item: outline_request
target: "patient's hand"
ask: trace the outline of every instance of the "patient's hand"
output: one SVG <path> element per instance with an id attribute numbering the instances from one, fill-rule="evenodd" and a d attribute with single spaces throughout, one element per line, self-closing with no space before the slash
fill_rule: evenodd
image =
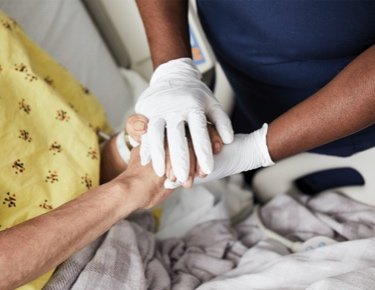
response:
<path id="1" fill-rule="evenodd" d="M 150 163 L 145 166 L 140 165 L 139 146 L 132 150 L 127 170 L 122 173 L 113 180 L 119 182 L 129 187 L 132 196 L 131 199 L 138 209 L 146 209 L 151 208 L 166 198 L 173 190 L 165 189 L 164 184 L 166 178 L 157 176 L 154 172 Z"/>
<path id="2" fill-rule="evenodd" d="M 128 118 L 126 125 L 126 131 L 136 142 L 140 143 L 142 135 L 147 132 L 147 118 L 141 115 L 137 114 L 133 114 Z M 194 147 L 190 138 L 187 135 L 188 139 L 190 159 L 190 168 L 189 177 L 187 181 L 182 185 L 185 187 L 192 187 L 194 176 L 205 177 L 205 174 L 201 170 L 194 153 Z M 217 131 L 214 126 L 210 125 L 209 124 L 208 129 L 214 154 L 218 154 L 221 150 L 223 146 L 223 143 Z M 166 177 L 172 181 L 176 180 L 170 160 L 169 155 L 168 145 L 166 142 Z"/>

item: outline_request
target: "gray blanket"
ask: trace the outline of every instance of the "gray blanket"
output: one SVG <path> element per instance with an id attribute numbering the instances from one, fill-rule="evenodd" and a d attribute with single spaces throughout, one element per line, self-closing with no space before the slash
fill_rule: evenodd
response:
<path id="1" fill-rule="evenodd" d="M 287 196 L 278 196 L 261 208 L 261 218 L 266 226 L 293 241 L 304 241 L 314 236 L 321 235 L 333 238 L 340 243 L 303 253 L 293 254 L 282 243 L 268 238 L 254 220 L 254 216 L 250 216 L 236 226 L 232 226 L 228 220 L 214 220 L 197 225 L 182 238 L 158 241 L 153 233 L 154 225 L 150 213 L 140 213 L 120 222 L 102 237 L 73 256 L 59 267 L 45 289 L 175 289 L 250 289 L 373 289 L 375 284 L 375 225 L 375 208 L 358 203 L 344 196 L 332 192 L 319 195 L 310 199 L 297 199 Z"/>

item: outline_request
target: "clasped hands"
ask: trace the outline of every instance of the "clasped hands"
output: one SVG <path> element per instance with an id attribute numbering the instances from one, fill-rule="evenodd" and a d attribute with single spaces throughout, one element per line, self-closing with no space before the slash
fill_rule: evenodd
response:
<path id="1" fill-rule="evenodd" d="M 170 147 L 166 141 L 164 142 L 165 146 L 164 152 L 166 153 L 164 159 L 166 170 L 166 179 L 164 183 L 165 188 L 173 189 L 179 186 L 191 187 L 193 183 L 197 184 L 219 179 L 231 175 L 261 167 L 269 166 L 273 164 L 266 145 L 267 124 L 264 124 L 262 128 L 250 134 L 235 134 L 233 142 L 230 144 L 224 145 L 217 131 L 214 126 L 208 124 L 208 132 L 211 142 L 211 149 L 214 153 L 214 170 L 208 175 L 203 172 L 199 163 L 195 155 L 194 147 L 189 136 L 187 136 L 189 165 L 187 182 L 179 181 L 175 174 L 170 152 Z M 147 118 L 141 115 L 134 115 L 130 116 L 126 125 L 126 130 L 135 143 L 141 143 L 143 138 L 147 133 L 148 127 Z M 146 165 L 151 162 L 146 162 Z"/>
<path id="2" fill-rule="evenodd" d="M 165 63 L 159 66 L 153 74 L 148 88 L 142 94 L 137 102 L 135 109 L 137 114 L 128 120 L 127 131 L 131 137 L 141 143 L 140 154 L 142 166 L 152 162 L 152 167 L 158 176 L 164 176 L 168 178 L 164 184 L 168 189 L 182 185 L 189 188 L 193 183 L 217 179 L 237 173 L 273 164 L 267 148 L 266 138 L 268 125 L 264 124 L 262 128 L 250 134 L 238 134 L 234 136 L 230 120 L 210 90 L 200 79 L 200 74 L 192 59 L 188 58 L 180 58 Z M 207 125 L 209 120 L 214 126 Z"/>
<path id="3" fill-rule="evenodd" d="M 165 163 L 165 176 L 167 179 L 164 185 L 168 188 L 174 188 L 181 185 L 187 188 L 191 187 L 195 179 L 202 181 L 207 175 L 202 169 L 196 156 L 192 140 L 188 128 L 186 129 L 187 135 L 186 139 L 188 147 L 188 151 L 186 155 L 187 161 L 189 165 L 188 170 L 188 175 L 187 180 L 183 181 L 177 179 L 176 175 L 173 168 L 170 150 L 170 146 L 168 146 L 167 138 L 165 138 L 163 152 L 165 152 L 164 160 L 158 162 L 163 162 L 163 166 Z M 133 114 L 128 119 L 126 125 L 126 132 L 133 141 L 132 144 L 141 144 L 143 138 L 142 136 L 148 132 L 148 120 L 145 116 L 138 114 Z M 211 124 L 207 124 L 207 130 L 211 145 L 211 149 L 214 155 L 216 155 L 220 153 L 223 147 L 223 142 L 215 127 Z M 178 160 L 173 163 L 175 164 L 179 164 Z M 142 144 L 141 146 L 141 155 L 142 153 Z M 148 164 L 150 160 L 145 163 Z M 152 165 L 154 169 L 156 166 Z M 153 159 L 152 162 L 156 162 Z"/>

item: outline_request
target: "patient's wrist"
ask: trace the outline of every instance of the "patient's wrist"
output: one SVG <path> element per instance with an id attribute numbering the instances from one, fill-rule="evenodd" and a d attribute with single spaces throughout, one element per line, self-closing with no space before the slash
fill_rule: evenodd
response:
<path id="1" fill-rule="evenodd" d="M 125 212 L 129 214 L 134 211 L 141 209 L 146 209 L 150 207 L 150 204 L 159 195 L 160 190 L 163 190 L 163 185 L 162 181 L 159 185 L 152 182 L 145 182 L 144 178 L 137 175 L 128 174 L 127 172 L 124 172 L 115 179 L 114 182 L 116 190 L 121 191 L 126 204 L 125 208 Z"/>
<path id="2" fill-rule="evenodd" d="M 124 131 L 121 131 L 116 137 L 116 144 L 117 152 L 119 156 L 124 162 L 126 164 L 128 164 L 130 157 L 130 153 L 131 147 L 128 143 L 126 139 L 126 135 Z"/>
<path id="3" fill-rule="evenodd" d="M 120 155 L 118 151 L 116 143 L 117 135 L 106 142 L 102 148 L 101 153 L 101 183 L 106 182 L 114 178 L 122 172 L 127 169 L 127 164 Z"/>
<path id="4" fill-rule="evenodd" d="M 123 218 L 124 218 L 133 212 L 141 208 L 142 208 L 142 201 L 139 197 L 140 193 L 142 190 L 141 188 L 137 188 L 137 184 L 134 179 L 135 178 L 129 177 L 123 177 L 121 178 L 116 178 L 111 181 L 107 183 L 110 193 L 111 194 L 118 198 L 121 214 Z"/>

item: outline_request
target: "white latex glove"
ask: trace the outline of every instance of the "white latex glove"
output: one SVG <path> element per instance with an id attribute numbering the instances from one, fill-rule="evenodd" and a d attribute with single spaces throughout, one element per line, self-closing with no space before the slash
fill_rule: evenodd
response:
<path id="1" fill-rule="evenodd" d="M 201 75 L 191 58 L 180 58 L 160 65 L 152 75 L 149 88 L 141 95 L 135 107 L 135 112 L 146 116 L 149 120 L 147 133 L 142 136 L 141 149 L 141 163 L 145 166 L 151 159 L 156 174 L 162 177 L 165 173 L 165 147 L 164 140 L 166 127 L 167 131 L 167 138 L 172 168 L 177 180 L 184 183 L 188 178 L 189 172 L 189 154 L 187 140 L 185 136 L 185 124 L 188 125 L 196 157 L 202 171 L 207 175 L 213 171 L 213 156 L 211 144 L 207 128 L 207 120 L 211 121 L 215 126 L 225 145 L 233 142 L 233 131 L 230 120 L 208 87 L 200 79 Z"/>
<path id="2" fill-rule="evenodd" d="M 224 177 L 247 171 L 261 167 L 266 167 L 274 164 L 269 153 L 266 141 L 266 137 L 268 129 L 268 125 L 264 124 L 262 128 L 250 134 L 234 134 L 234 140 L 231 144 L 223 146 L 223 147 L 220 153 L 214 156 L 214 171 L 205 178 L 194 178 L 194 184 L 199 184 L 214 180 L 220 179 Z M 174 182 L 166 179 L 164 186 L 171 189 L 178 187 L 182 184 L 178 181 Z"/>

